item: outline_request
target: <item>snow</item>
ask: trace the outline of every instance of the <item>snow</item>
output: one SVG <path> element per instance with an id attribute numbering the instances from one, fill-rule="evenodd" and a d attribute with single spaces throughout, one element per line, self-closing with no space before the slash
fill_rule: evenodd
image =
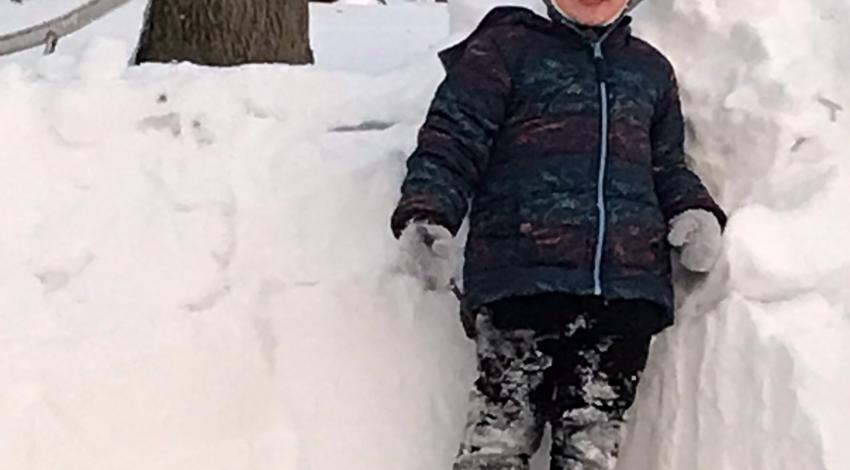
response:
<path id="1" fill-rule="evenodd" d="M 135 0 L 118 8 L 106 16 L 106 20 L 96 21 L 72 36 L 60 39 L 57 49 L 65 55 L 72 55 L 83 50 L 90 39 L 97 37 L 120 37 L 132 44 L 140 29 L 140 25 L 146 2 L 142 0 Z M 0 34 L 6 34 L 36 25 L 69 12 L 87 2 L 83 0 L 24 0 L 19 4 L 6 0 L 0 3 Z M 10 56 L 0 57 L 0 64 L 12 62 L 33 64 L 41 55 L 44 48 L 37 48 Z"/>
<path id="2" fill-rule="evenodd" d="M 421 55 L 429 50 L 441 46 L 448 31 L 446 9 L 429 4 L 399 1 L 386 6 L 362 6 L 353 1 L 351 5 L 317 4 L 312 5 L 312 20 L 311 24 L 312 46 L 316 52 L 316 61 L 318 65 L 354 71 L 374 73 L 388 72 L 421 59 Z"/>
<path id="3" fill-rule="evenodd" d="M 19 469 L 311 469 L 450 468 L 466 412 L 466 392 L 474 377 L 473 345 L 464 338 L 450 292 L 426 292 L 399 267 L 399 248 L 387 226 L 407 156 L 441 71 L 433 51 L 469 29 L 487 11 L 478 0 L 448 4 L 324 5 L 311 6 L 317 67 L 255 66 L 219 70 L 180 64 L 126 69 L 145 3 L 136 1 L 62 42 L 55 55 L 44 58 L 36 50 L 0 59 L 0 189 L 0 467 Z M 655 340 L 619 468 L 642 470 L 843 470 L 850 467 L 848 441 L 850 336 L 850 239 L 847 108 L 850 94 L 842 84 L 850 69 L 850 46 L 841 41 L 850 17 L 843 0 L 737 2 L 652 0 L 639 7 L 636 27 L 668 54 L 679 70 L 692 131 L 689 147 L 696 167 L 733 217 L 725 235 L 725 259 L 707 278 L 680 276 L 681 304 L 677 326 Z M 0 3 L 0 31 L 10 31 L 44 19 L 78 3 L 43 0 L 22 4 Z"/>
<path id="4" fill-rule="evenodd" d="M 32 1 L 34 0 L 23 1 L 18 5 L 11 4 L 11 0 L 0 6 L 0 11 L 3 15 L 2 26 L 2 33 L 23 29 L 64 14 L 86 3 L 86 0 L 44 0 Z"/>
<path id="5" fill-rule="evenodd" d="M 850 452 L 847 448 L 850 380 L 845 371 L 850 352 L 846 340 L 850 335 L 850 253 L 845 242 L 850 235 L 846 205 L 850 192 L 847 117 L 824 107 L 823 97 L 842 106 L 850 103 L 850 94 L 840 81 L 850 70 L 847 44 L 839 39 L 848 26 L 847 3 L 839 1 L 802 2 L 787 0 L 760 6 L 771 14 L 752 15 L 754 6 L 728 2 L 645 2 L 638 13 L 642 34 L 663 47 L 677 66 L 686 95 L 686 113 L 694 126 L 689 148 L 704 177 L 712 184 L 725 207 L 735 212 L 726 233 L 726 266 L 692 289 L 679 313 L 678 327 L 659 338 L 641 390 L 632 433 L 623 461 L 625 468 L 786 469 L 840 469 L 850 467 Z"/>
<path id="6" fill-rule="evenodd" d="M 541 15 L 545 16 L 546 12 L 545 5 L 542 0 L 479 0 L 475 1 L 467 0 L 461 1 L 449 2 L 448 4 L 450 31 L 453 35 L 463 36 L 472 32 L 483 17 L 493 8 L 499 6 L 518 6 L 531 9 Z"/>

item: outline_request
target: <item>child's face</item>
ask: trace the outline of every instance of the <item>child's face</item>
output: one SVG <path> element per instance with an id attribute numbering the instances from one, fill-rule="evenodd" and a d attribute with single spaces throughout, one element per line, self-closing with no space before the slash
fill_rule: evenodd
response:
<path id="1" fill-rule="evenodd" d="M 628 0 L 554 0 L 557 5 L 568 15 L 584 25 L 593 26 L 599 26 L 609 24 L 618 18 L 626 8 Z"/>

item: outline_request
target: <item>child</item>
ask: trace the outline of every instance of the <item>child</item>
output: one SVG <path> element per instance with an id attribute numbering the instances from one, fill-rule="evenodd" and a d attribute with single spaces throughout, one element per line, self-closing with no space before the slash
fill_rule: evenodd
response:
<path id="1" fill-rule="evenodd" d="M 467 331 L 476 341 L 480 374 L 471 393 L 472 407 L 455 470 L 526 470 L 547 422 L 552 425 L 552 470 L 613 469 L 624 412 L 633 404 L 639 372 L 644 368 L 651 336 L 674 322 L 670 252 L 675 246 L 686 269 L 702 272 L 710 270 L 720 254 L 725 215 L 684 161 L 684 126 L 674 71 L 668 61 L 646 42 L 631 36 L 628 0 L 543 0 L 548 4 L 549 20 L 520 7 L 495 8 L 465 41 L 439 54 L 448 74 L 437 91 L 409 164 L 400 202 L 392 218 L 393 233 L 412 249 L 419 245 L 427 256 L 420 260 L 433 288 L 449 282 L 439 273 L 428 273 L 446 253 L 440 249 L 458 230 L 472 200 L 464 270 L 464 310 L 475 313 Z"/>

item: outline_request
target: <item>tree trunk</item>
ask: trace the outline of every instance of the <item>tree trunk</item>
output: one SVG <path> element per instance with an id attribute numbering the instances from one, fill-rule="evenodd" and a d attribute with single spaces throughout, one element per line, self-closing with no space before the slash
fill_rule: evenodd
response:
<path id="1" fill-rule="evenodd" d="M 313 57 L 309 43 L 308 0 L 150 0 L 134 63 L 186 61 L 204 65 L 221 66 L 238 65 L 248 63 L 284 63 L 299 64 L 312 63 Z"/>

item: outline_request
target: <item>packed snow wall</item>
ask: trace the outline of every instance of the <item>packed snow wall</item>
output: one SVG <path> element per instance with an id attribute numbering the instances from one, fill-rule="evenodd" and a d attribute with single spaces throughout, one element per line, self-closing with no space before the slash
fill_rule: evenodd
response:
<path id="1" fill-rule="evenodd" d="M 645 2 L 638 11 L 637 31 L 663 49 L 676 65 L 684 92 L 686 114 L 690 121 L 689 148 L 694 164 L 733 216 L 726 233 L 726 260 L 708 279 L 681 279 L 683 303 L 676 328 L 658 339 L 642 388 L 622 468 L 708 469 L 717 470 L 850 469 L 847 422 L 850 417 L 850 344 L 850 248 L 850 216 L 846 206 L 850 193 L 850 120 L 844 111 L 850 100 L 845 78 L 850 71 L 850 43 L 843 40 L 850 23 L 850 4 L 843 1 L 772 1 L 750 2 L 653 0 Z"/>
<path id="2" fill-rule="evenodd" d="M 97 40 L 85 50 L 82 61 L 69 68 L 44 68 L 45 78 L 15 65 L 0 68 L 0 125 L 9 130 L 0 153 L 0 184 L 4 189 L 0 243 L 0 468 L 52 470 L 131 469 L 315 469 L 436 468 L 447 465 L 454 450 L 472 369 L 470 348 L 457 323 L 456 303 L 448 292 L 427 294 L 395 265 L 397 248 L 386 219 L 396 198 L 403 164 L 439 69 L 436 63 L 390 79 L 281 67 L 208 70 L 184 66 L 153 66 L 125 72 L 129 49 L 121 41 Z"/>
<path id="3" fill-rule="evenodd" d="M 380 78 L 329 69 L 352 67 L 354 60 L 334 62 L 337 44 L 363 44 L 361 67 L 370 71 L 387 66 L 386 48 L 399 44 L 390 57 L 403 58 L 412 29 L 421 54 L 446 35 L 447 17 L 440 6 L 378 7 L 315 6 L 317 58 L 328 67 L 257 66 L 216 70 L 177 64 L 126 69 L 142 10 L 135 4 L 135 21 L 119 15 L 105 19 L 124 23 L 100 25 L 116 38 L 74 36 L 61 43 L 55 55 L 41 59 L 36 53 L 6 58 L 0 66 L 0 188 L 0 398 L 0 468 L 20 470 L 185 470 L 433 469 L 448 466 L 454 451 L 472 370 L 470 343 L 463 338 L 451 293 L 426 294 L 396 267 L 397 248 L 388 226 L 404 163 L 441 69 L 432 53 L 420 65 Z M 395 15 L 394 38 L 381 28 L 388 15 Z M 363 41 L 364 30 L 375 30 L 378 41 Z"/>

